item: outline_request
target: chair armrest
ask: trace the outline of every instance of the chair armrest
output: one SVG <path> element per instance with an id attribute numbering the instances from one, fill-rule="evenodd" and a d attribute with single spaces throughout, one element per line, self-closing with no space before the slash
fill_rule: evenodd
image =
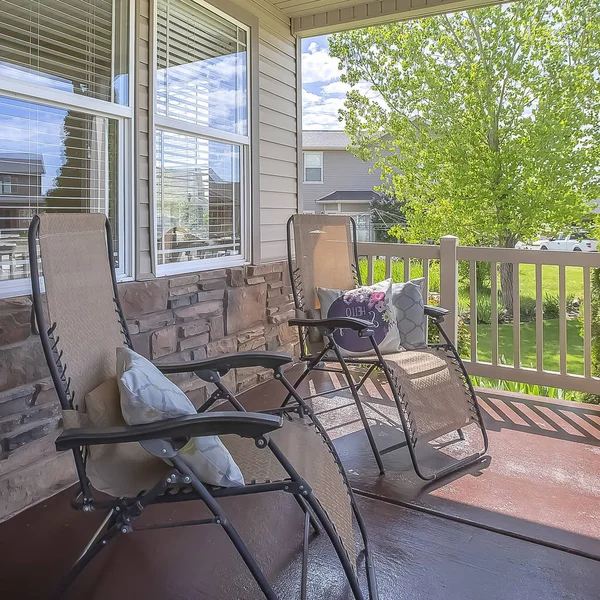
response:
<path id="1" fill-rule="evenodd" d="M 337 317 L 339 318 L 317 319 L 310 319 L 298 318 L 290 319 L 287 323 L 291 326 L 324 328 L 333 330 L 334 329 L 350 329 L 356 331 L 362 331 L 373 328 L 374 324 L 371 322 L 366 320 L 348 317 Z"/>
<path id="2" fill-rule="evenodd" d="M 169 364 L 160 364 L 154 365 L 164 374 L 169 374 L 202 371 L 214 371 L 222 375 L 235 368 L 254 367 L 258 366 L 275 369 L 293 361 L 293 357 L 285 354 L 270 352 L 240 352 L 240 353 L 224 355 L 192 362 Z"/>
<path id="3" fill-rule="evenodd" d="M 82 446 L 102 445 L 160 439 L 171 439 L 232 434 L 255 439 L 282 427 L 283 421 L 280 416 L 246 412 L 210 412 L 194 415 L 189 415 L 140 425 L 100 428 L 75 428 L 66 430 L 56 439 L 55 444 L 57 450 L 67 450 Z"/>
<path id="4" fill-rule="evenodd" d="M 442 322 L 445 316 L 449 314 L 450 310 L 440 307 L 428 305 L 424 305 L 425 315 L 434 319 L 438 320 L 438 322 Z"/>

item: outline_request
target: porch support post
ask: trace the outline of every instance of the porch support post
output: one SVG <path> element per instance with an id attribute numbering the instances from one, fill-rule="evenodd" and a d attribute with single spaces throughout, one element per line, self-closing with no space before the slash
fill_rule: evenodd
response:
<path id="1" fill-rule="evenodd" d="M 458 237 L 449 235 L 443 236 L 440 240 L 440 306 L 450 311 L 450 314 L 445 323 L 445 329 L 451 342 L 457 344 L 458 322 L 458 262 L 457 257 Z"/>

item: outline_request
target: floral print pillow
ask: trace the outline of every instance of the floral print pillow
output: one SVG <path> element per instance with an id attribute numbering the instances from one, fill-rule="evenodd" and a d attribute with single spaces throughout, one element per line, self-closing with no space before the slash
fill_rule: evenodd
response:
<path id="1" fill-rule="evenodd" d="M 385 354 L 395 352 L 399 349 L 400 339 L 395 317 L 395 313 L 392 303 L 392 280 L 389 279 L 371 286 L 364 286 L 347 291 L 324 288 L 318 288 L 317 292 L 323 318 L 352 317 L 369 321 L 373 323 L 374 337 L 381 352 Z M 348 329 L 341 329 L 334 332 L 334 339 L 345 356 L 358 356 L 373 355 L 374 351 L 370 339 L 359 337 L 358 333 Z"/>

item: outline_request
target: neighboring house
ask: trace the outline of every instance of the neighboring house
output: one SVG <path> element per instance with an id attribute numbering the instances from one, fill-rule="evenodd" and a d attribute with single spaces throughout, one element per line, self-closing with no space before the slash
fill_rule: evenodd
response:
<path id="1" fill-rule="evenodd" d="M 373 169 L 373 162 L 365 162 L 354 156 L 347 148 L 350 142 L 349 136 L 342 131 L 320 130 L 304 130 L 303 135 L 303 175 L 302 192 L 303 212 L 352 215 L 357 221 L 360 241 L 374 241 L 371 217 L 371 203 L 381 196 L 372 189 L 381 183 L 379 172 Z"/>

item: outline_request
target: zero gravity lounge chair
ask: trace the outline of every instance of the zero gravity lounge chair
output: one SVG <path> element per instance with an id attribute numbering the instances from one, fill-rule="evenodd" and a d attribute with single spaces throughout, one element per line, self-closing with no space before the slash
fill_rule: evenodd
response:
<path id="1" fill-rule="evenodd" d="M 220 505 L 219 498 L 257 493 L 282 492 L 291 493 L 304 513 L 300 598 L 306 598 L 310 526 L 316 532 L 326 530 L 349 584 L 348 597 L 377 599 L 376 584 L 364 526 L 341 463 L 324 429 L 285 377 L 282 368 L 293 360 L 290 356 L 265 352 L 239 353 L 177 365 L 170 364 L 158 367 L 165 374 L 190 372 L 215 386 L 215 390 L 196 415 L 131 426 L 123 422 L 119 404 L 96 400 L 93 407 L 97 417 L 92 426 L 91 392 L 116 376 L 116 347 L 133 347 L 118 296 L 109 223 L 103 214 L 45 214 L 34 217 L 28 232 L 34 309 L 43 349 L 63 412 L 64 430 L 56 440 L 57 450 L 72 450 L 79 481 L 78 493 L 72 505 L 82 511 L 100 510 L 107 511 L 103 523 L 62 582 L 56 597 L 60 597 L 86 565 L 116 536 L 136 531 L 136 520 L 147 506 L 160 503 L 196 500 L 203 501 L 213 517 L 192 522 L 159 524 L 157 528 L 211 524 L 222 527 L 266 598 L 272 600 L 278 597 Z M 231 369 L 258 366 L 270 369 L 294 399 L 284 408 L 263 413 L 248 413 L 220 379 Z M 241 470 L 245 484 L 237 487 L 216 487 L 203 484 L 184 454 L 179 452 L 192 437 L 219 435 Z M 359 558 L 366 563 L 368 594 L 361 592 L 356 567 Z M 228 401 L 234 409 L 224 412 L 207 410 L 216 403 Z M 38 242 L 44 278 L 45 294 L 41 294 L 38 261 Z M 95 498 L 93 487 L 111 496 L 109 500 Z M 116 414 L 119 426 L 102 426 Z"/>
<path id="2" fill-rule="evenodd" d="M 414 470 L 421 479 L 433 480 L 479 460 L 488 450 L 487 436 L 474 390 L 463 363 L 442 327 L 444 316 L 450 312 L 442 308 L 424 305 L 424 313 L 438 328 L 443 343 L 415 349 L 382 354 L 375 339 L 373 322 L 364 319 L 344 316 L 333 318 L 321 314 L 317 288 L 344 291 L 362 286 L 355 223 L 351 217 L 307 214 L 295 214 L 288 220 L 288 262 L 297 318 L 290 320 L 290 324 L 298 327 L 302 360 L 305 364 L 305 370 L 294 384 L 295 389 L 314 371 L 339 373 L 346 385 L 306 397 L 306 401 L 349 389 L 356 406 L 380 473 L 385 474 L 382 455 L 407 447 Z M 377 446 L 360 393 L 367 380 L 376 369 L 389 385 L 392 396 L 391 409 L 395 430 L 402 434 L 401 441 L 381 449 Z M 352 330 L 361 338 L 369 338 L 372 348 L 368 356 L 354 357 L 344 356 L 338 343 L 345 330 Z M 351 369 L 362 376 L 357 382 L 353 379 Z M 465 441 L 465 430 L 471 434 Z"/>

